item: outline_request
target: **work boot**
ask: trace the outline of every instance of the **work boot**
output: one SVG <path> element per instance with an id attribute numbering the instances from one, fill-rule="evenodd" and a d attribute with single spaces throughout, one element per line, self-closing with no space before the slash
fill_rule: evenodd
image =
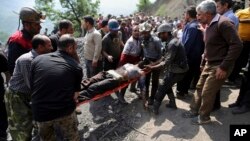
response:
<path id="1" fill-rule="evenodd" d="M 168 104 L 166 104 L 166 107 L 170 108 L 177 109 L 177 108 L 174 95 L 175 94 L 172 93 L 168 94 L 169 100 L 170 100 Z"/>
<path id="2" fill-rule="evenodd" d="M 75 111 L 76 115 L 78 115 L 82 114 L 82 112 L 80 108 L 76 108 Z"/>
<path id="3" fill-rule="evenodd" d="M 232 110 L 232 114 L 243 114 L 247 112 L 250 112 L 250 108 L 244 105 L 240 107 L 236 107 L 236 108 Z"/>
<path id="4" fill-rule="evenodd" d="M 128 104 L 124 98 L 125 93 L 121 92 L 120 92 L 116 94 L 118 95 L 117 96 L 120 103 L 124 104 Z"/>
<path id="5" fill-rule="evenodd" d="M 156 116 L 157 115 L 159 114 L 159 110 L 160 104 L 158 101 L 154 101 L 153 108 L 153 112 Z"/>
<path id="6" fill-rule="evenodd" d="M 229 108 L 239 107 L 242 106 L 238 103 L 236 102 L 228 105 Z"/>
<path id="7" fill-rule="evenodd" d="M 148 100 L 148 105 L 153 105 L 154 103 L 154 99 L 150 97 Z"/>

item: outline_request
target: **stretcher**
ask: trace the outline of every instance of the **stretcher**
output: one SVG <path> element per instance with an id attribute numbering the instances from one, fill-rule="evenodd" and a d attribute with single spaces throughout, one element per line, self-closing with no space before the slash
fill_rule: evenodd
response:
<path id="1" fill-rule="evenodd" d="M 135 82 L 135 81 L 139 80 L 140 77 L 136 77 L 138 78 L 132 79 L 130 80 L 122 83 L 118 86 L 110 90 L 108 90 L 105 92 L 101 94 L 97 94 L 97 95 L 90 99 L 85 100 L 77 103 L 77 106 L 79 106 L 83 104 L 88 103 L 88 102 L 97 100 L 110 95 L 113 93 L 114 93 L 126 87 L 131 83 Z M 145 75 L 150 72 L 150 70 L 145 72 L 144 71 L 144 75 Z"/>

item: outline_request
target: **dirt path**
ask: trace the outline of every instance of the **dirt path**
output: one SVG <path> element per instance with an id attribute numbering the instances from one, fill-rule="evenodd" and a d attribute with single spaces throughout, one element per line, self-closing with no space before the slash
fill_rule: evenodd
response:
<path id="1" fill-rule="evenodd" d="M 216 141 L 229 141 L 229 124 L 250 124 L 250 113 L 239 115 L 231 115 L 231 109 L 227 108 L 230 103 L 234 102 L 238 95 L 239 90 L 230 88 L 226 86 L 224 86 L 221 93 L 222 108 L 219 110 L 212 113 L 212 123 L 208 125 L 199 126 L 191 124 L 191 120 L 182 118 L 181 114 L 189 109 L 188 107 L 191 100 L 191 96 L 184 100 L 177 100 L 178 111 L 166 108 L 164 104 L 168 101 L 166 97 L 160 108 L 160 115 L 154 117 L 153 113 L 144 110 L 142 106 L 141 99 L 140 101 L 135 93 L 128 93 L 125 99 L 131 103 L 128 105 L 122 105 L 117 102 L 115 94 L 101 100 L 82 105 L 80 106 L 83 112 L 83 115 L 78 116 L 80 124 L 79 127 L 81 134 L 85 140 L 96 141 L 94 140 L 109 141 L 177 141 L 189 140 L 198 141 L 203 140 L 207 141 L 211 140 Z"/>

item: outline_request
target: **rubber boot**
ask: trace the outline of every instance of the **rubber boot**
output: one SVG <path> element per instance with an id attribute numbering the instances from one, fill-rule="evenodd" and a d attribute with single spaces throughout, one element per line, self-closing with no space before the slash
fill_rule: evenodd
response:
<path id="1" fill-rule="evenodd" d="M 171 94 L 168 94 L 169 100 L 170 100 L 168 104 L 166 104 L 166 107 L 170 108 L 177 109 L 175 98 L 173 93 L 169 93 Z"/>

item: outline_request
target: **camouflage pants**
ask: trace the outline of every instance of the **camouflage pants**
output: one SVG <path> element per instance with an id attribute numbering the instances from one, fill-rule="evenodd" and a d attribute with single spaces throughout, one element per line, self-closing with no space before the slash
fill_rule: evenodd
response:
<path id="1" fill-rule="evenodd" d="M 13 90 L 7 90 L 5 94 L 5 98 L 6 108 L 8 118 L 9 130 L 12 137 L 13 141 L 30 141 L 32 137 L 32 130 L 33 126 L 32 121 L 32 114 L 30 104 L 30 95 L 25 94 L 12 91 Z"/>
<path id="2" fill-rule="evenodd" d="M 56 141 L 55 127 L 56 128 L 63 134 L 64 141 L 80 141 L 77 125 L 78 125 L 77 117 L 74 111 L 73 113 L 64 117 L 49 121 L 43 122 L 37 122 L 38 124 L 39 135 L 43 141 Z"/>

